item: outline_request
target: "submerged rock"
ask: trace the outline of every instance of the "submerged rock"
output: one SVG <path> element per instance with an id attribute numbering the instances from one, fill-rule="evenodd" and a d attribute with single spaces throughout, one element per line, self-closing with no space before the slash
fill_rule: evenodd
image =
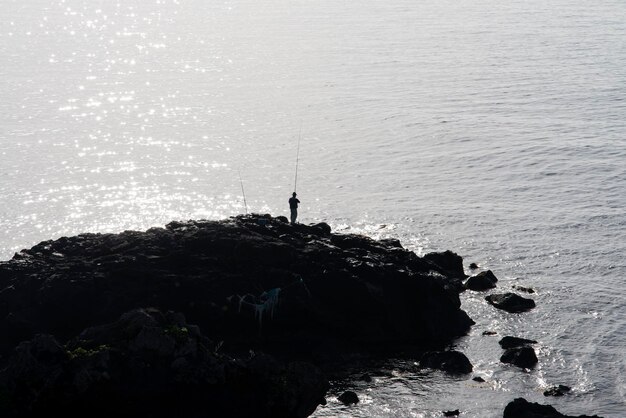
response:
<path id="1" fill-rule="evenodd" d="M 473 370 L 473 366 L 467 357 L 463 353 L 456 351 L 437 351 L 433 352 L 428 352 L 423 355 L 420 361 L 420 366 L 436 369 L 455 374 L 462 374 L 469 373 Z"/>
<path id="2" fill-rule="evenodd" d="M 536 306 L 534 300 L 522 297 L 513 293 L 505 293 L 503 294 L 494 294 L 486 296 L 485 300 L 495 307 L 511 313 L 515 313 L 524 312 L 532 309 Z"/>
<path id="3" fill-rule="evenodd" d="M 517 290 L 531 294 L 535 293 L 534 289 L 527 287 L 520 286 L 514 285 L 513 288 Z"/>
<path id="4" fill-rule="evenodd" d="M 596 415 L 590 416 L 586 415 L 572 416 L 563 414 L 559 412 L 552 406 L 529 402 L 522 398 L 517 398 L 509 403 L 505 408 L 503 414 L 503 418 L 602 418 Z"/>
<path id="5" fill-rule="evenodd" d="M 535 352 L 533 348 L 528 346 L 523 346 L 507 349 L 501 357 L 500 362 L 512 364 L 522 368 L 531 368 L 535 366 L 538 362 Z"/>
<path id="6" fill-rule="evenodd" d="M 553 396 L 557 397 L 562 396 L 571 391 L 571 387 L 563 385 L 557 385 L 559 386 L 554 386 L 550 388 L 543 392 L 544 396 Z"/>

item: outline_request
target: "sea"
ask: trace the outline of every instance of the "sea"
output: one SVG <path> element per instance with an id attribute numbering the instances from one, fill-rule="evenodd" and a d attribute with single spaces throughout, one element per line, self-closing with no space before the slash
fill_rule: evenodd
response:
<path id="1" fill-rule="evenodd" d="M 626 3 L 622 0 L 525 0 L 0 0 L 0 260 L 41 241 L 80 233 L 143 230 L 175 220 L 221 219 L 247 212 L 289 215 L 287 200 L 295 189 L 301 202 L 299 222 L 328 222 L 336 232 L 396 238 L 419 255 L 448 249 L 498 276 L 498 291 L 512 291 L 515 285 L 535 289 L 536 309 L 512 315 L 487 305 L 483 293 L 469 291 L 462 294 L 462 307 L 476 322 L 470 333 L 450 346 L 465 353 L 474 365 L 473 375 L 457 377 L 418 368 L 412 359 L 391 359 L 371 367 L 371 380 L 333 381 L 327 405 L 318 407 L 313 417 L 442 417 L 442 411 L 460 409 L 460 417 L 500 417 L 506 404 L 517 397 L 552 405 L 563 413 L 626 417 Z M 501 363 L 498 341 L 504 334 L 535 339 L 539 365 L 530 371 Z M 544 397 L 543 390 L 560 383 L 573 389 L 564 397 Z M 346 407 L 336 399 L 344 390 L 355 390 L 361 402 Z M 469 379 L 483 376 L 484 384 Z"/>

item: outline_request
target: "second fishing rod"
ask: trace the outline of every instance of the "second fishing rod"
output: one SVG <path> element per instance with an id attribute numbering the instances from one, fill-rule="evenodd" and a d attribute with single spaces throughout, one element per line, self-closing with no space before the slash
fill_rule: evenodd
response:
<path id="1" fill-rule="evenodd" d="M 301 139 L 302 127 L 302 123 L 301 123 L 299 131 L 297 146 L 297 150 L 296 161 L 295 170 L 294 189 L 294 193 L 297 192 L 297 182 L 298 176 L 299 156 L 300 145 Z"/>

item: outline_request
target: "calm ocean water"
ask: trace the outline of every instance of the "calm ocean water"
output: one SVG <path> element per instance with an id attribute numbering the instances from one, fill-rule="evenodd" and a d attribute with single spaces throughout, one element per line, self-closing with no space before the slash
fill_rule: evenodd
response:
<path id="1" fill-rule="evenodd" d="M 3 0 L 0 24 L 0 258 L 43 240 L 86 231 L 117 231 L 162 225 L 173 219 L 224 218 L 244 211 L 238 172 L 243 179 L 249 211 L 288 214 L 287 200 L 294 186 L 294 168 L 299 131 L 302 135 L 297 189 L 302 203 L 301 222 L 325 220 L 337 230 L 396 237 L 418 253 L 450 249 L 496 273 L 501 291 L 518 285 L 534 287 L 537 309 L 517 316 L 494 311 L 477 292 L 463 295 L 463 306 L 478 324 L 457 344 L 487 383 L 448 377 L 438 373 L 408 372 L 398 361 L 379 366 L 387 370 L 371 382 L 352 385 L 363 401 L 355 407 L 342 407 L 333 396 L 347 387 L 337 382 L 326 407 L 319 407 L 315 417 L 430 417 L 458 407 L 465 417 L 498 417 L 507 403 L 518 396 L 553 405 L 563 413 L 595 413 L 608 417 L 626 417 L 626 67 L 626 1 L 562 0 L 514 2 L 454 0 L 337 1 L 321 0 L 206 0 L 107 1 L 81 0 Z M 499 363 L 498 339 L 504 334 L 538 339 L 539 366 L 529 373 Z M 571 386 L 574 392 L 562 398 L 544 398 L 542 390 L 557 383 Z M 497 337 L 481 336 L 486 329 L 499 332 Z"/>

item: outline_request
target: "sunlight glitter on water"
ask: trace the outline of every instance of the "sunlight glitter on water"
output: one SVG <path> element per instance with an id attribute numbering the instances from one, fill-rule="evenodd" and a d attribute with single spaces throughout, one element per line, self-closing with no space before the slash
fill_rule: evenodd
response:
<path id="1" fill-rule="evenodd" d="M 121 2 L 6 0 L 0 25 L 1 72 L 0 133 L 0 215 L 5 233 L 0 243 L 2 259 L 41 240 L 84 232 L 106 232 L 162 226 L 174 219 L 206 218 L 221 219 L 245 211 L 238 172 L 245 188 L 248 211 L 287 215 L 286 200 L 294 187 L 294 162 L 299 129 L 302 137 L 298 191 L 302 201 L 301 222 L 327 221 L 336 231 L 400 239 L 404 247 L 422 255 L 430 251 L 450 249 L 496 273 L 502 291 L 518 284 L 536 289 L 537 310 L 519 317 L 496 312 L 477 294 L 463 295 L 463 306 L 478 323 L 469 336 L 457 342 L 489 383 L 474 387 L 433 373 L 423 385 L 408 375 L 378 380 L 365 394 L 373 402 L 350 410 L 333 403 L 320 414 L 355 416 L 436 416 L 457 403 L 467 407 L 467 416 L 500 416 L 504 404 L 517 393 L 544 403 L 541 389 L 546 385 L 568 383 L 576 392 L 568 401 L 554 400 L 559 411 L 624 416 L 624 347 L 623 286 L 626 222 L 623 209 L 626 194 L 624 56 L 624 2 L 608 1 L 591 6 L 581 1 L 511 3 L 454 1 L 344 2 L 321 1 L 266 2 L 262 8 L 250 0 Z M 485 329 L 537 339 L 541 365 L 525 374 L 500 364 L 498 340 L 481 336 Z"/>

